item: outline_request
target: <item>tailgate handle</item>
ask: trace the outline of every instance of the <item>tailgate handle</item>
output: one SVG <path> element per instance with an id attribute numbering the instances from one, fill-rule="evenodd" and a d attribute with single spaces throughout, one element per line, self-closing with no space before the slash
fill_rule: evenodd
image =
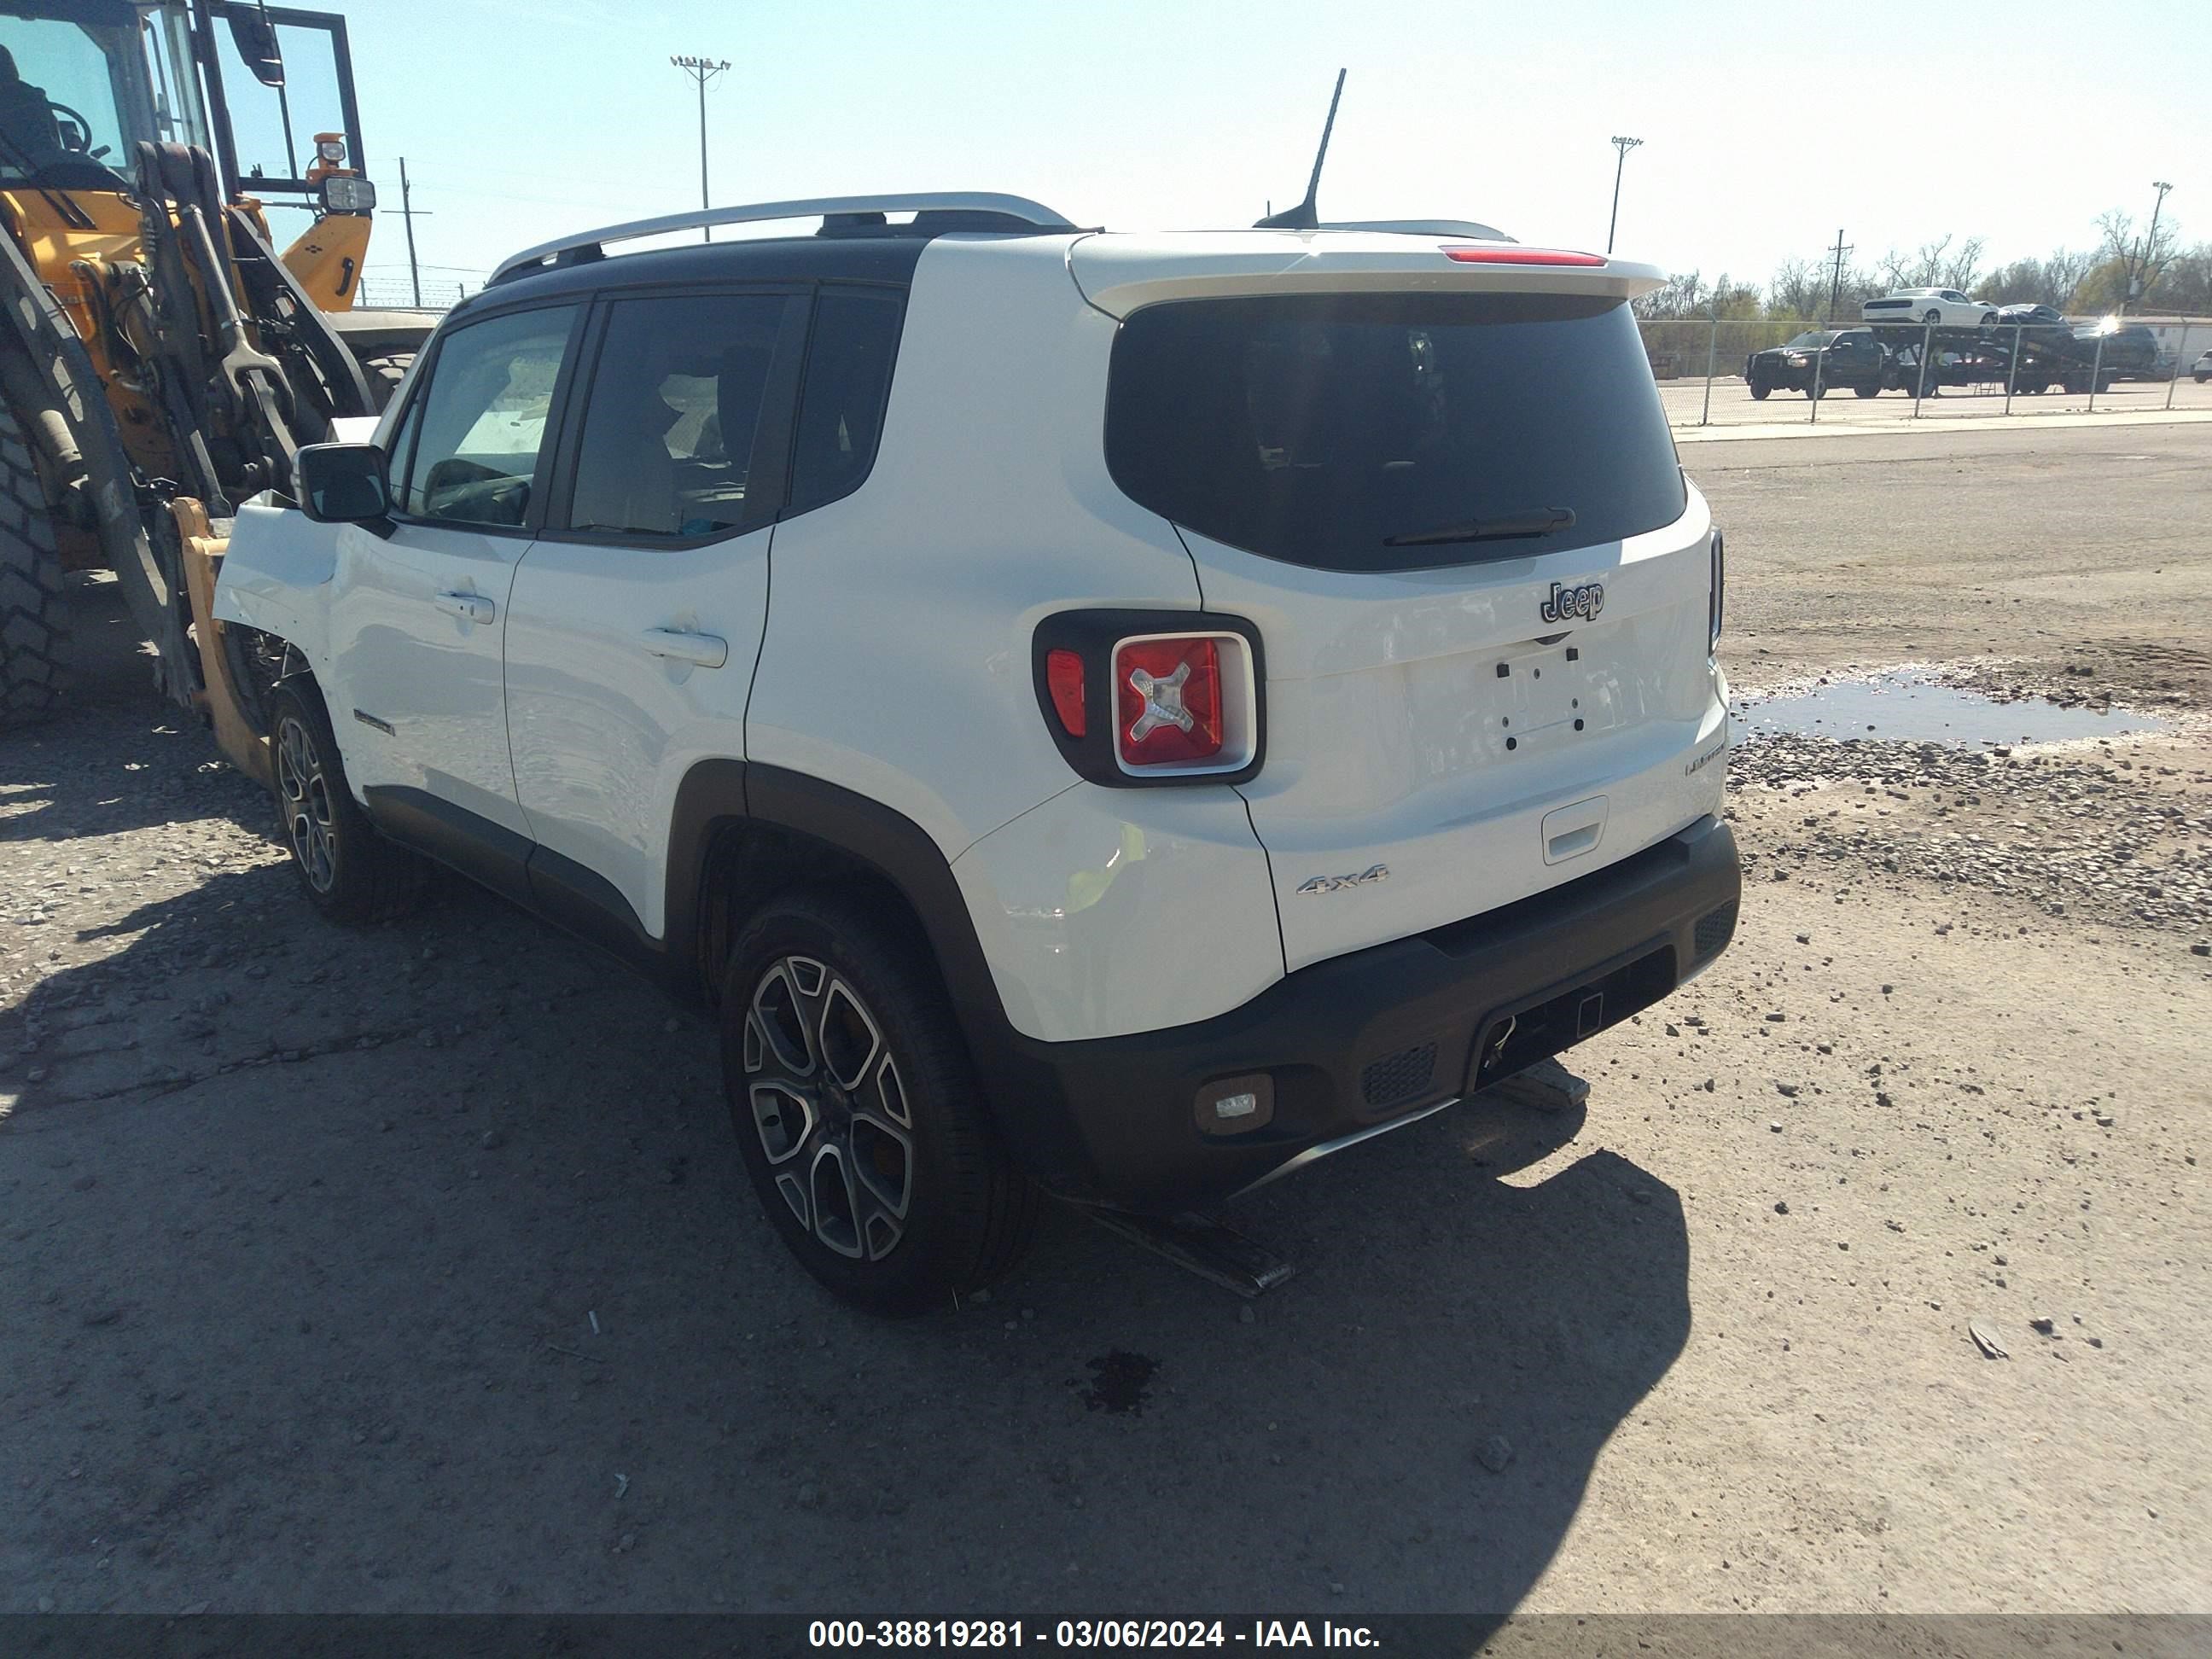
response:
<path id="1" fill-rule="evenodd" d="M 1564 862 L 1595 849 L 1601 842 L 1607 810 L 1607 797 L 1597 796 L 1553 811 L 1542 818 L 1540 832 L 1544 844 L 1544 861 L 1548 865 Z"/>

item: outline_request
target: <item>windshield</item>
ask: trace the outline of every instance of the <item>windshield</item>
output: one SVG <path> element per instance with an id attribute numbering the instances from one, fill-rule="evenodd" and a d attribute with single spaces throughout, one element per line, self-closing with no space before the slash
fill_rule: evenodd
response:
<path id="1" fill-rule="evenodd" d="M 1115 481 L 1133 499 L 1201 535 L 1288 562 L 1340 570 L 1401 569 L 1523 556 L 1607 542 L 1668 525 L 1685 510 L 1685 489 L 1663 411 L 1626 302 L 1599 295 L 1421 293 L 1328 295 L 1171 301 L 1139 310 L 1122 325 L 1113 352 L 1106 422 L 1106 455 Z"/>
<path id="2" fill-rule="evenodd" d="M 135 161 L 131 146 L 137 140 L 157 136 L 147 66 L 128 10 L 118 8 L 108 21 L 81 21 L 0 12 L 0 177 L 61 185 L 112 190 Z"/>
<path id="3" fill-rule="evenodd" d="M 1785 349 L 1807 349 L 1823 347 L 1830 343 L 1832 337 L 1824 331 L 1808 331 L 1789 341 Z"/>

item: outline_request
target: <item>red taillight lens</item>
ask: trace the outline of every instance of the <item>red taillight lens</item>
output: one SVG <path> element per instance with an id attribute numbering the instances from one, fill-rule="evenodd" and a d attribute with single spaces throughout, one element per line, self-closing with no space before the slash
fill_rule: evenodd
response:
<path id="1" fill-rule="evenodd" d="M 1222 751 L 1224 726 L 1220 655 L 1217 640 L 1168 638 L 1124 642 L 1115 653 L 1116 738 L 1121 760 L 1130 767 L 1188 763 L 1212 759 Z"/>
<path id="2" fill-rule="evenodd" d="M 1442 250 L 1449 259 L 1460 263 L 1586 267 L 1600 267 L 1608 263 L 1603 256 L 1564 251 L 1516 247 L 1497 248 L 1481 247 L 1446 247 Z"/>
<path id="3" fill-rule="evenodd" d="M 1082 657 L 1074 650 L 1061 648 L 1048 652 L 1046 665 L 1047 689 L 1061 726 L 1070 737 L 1079 738 L 1087 733 L 1085 702 L 1085 674 Z"/>

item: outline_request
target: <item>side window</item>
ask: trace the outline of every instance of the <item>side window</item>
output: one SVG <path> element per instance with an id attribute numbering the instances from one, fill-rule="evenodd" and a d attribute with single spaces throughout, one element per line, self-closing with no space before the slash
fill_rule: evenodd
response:
<path id="1" fill-rule="evenodd" d="M 764 522 L 777 505 L 788 419 L 789 381 L 784 380 L 783 409 L 769 406 L 778 343 L 786 315 L 798 302 L 779 295 L 646 297 L 612 304 L 587 397 L 568 522 L 573 531 L 683 538 L 707 536 Z"/>
<path id="2" fill-rule="evenodd" d="M 405 469 L 398 491 L 402 512 L 418 519 L 511 527 L 525 523 L 556 386 L 578 309 L 567 306 L 514 313 L 459 327 L 440 342 L 427 387 L 404 419 L 392 460 Z M 411 435 L 414 453 L 404 453 Z"/>
<path id="3" fill-rule="evenodd" d="M 852 492 L 863 481 L 872 465 L 891 384 L 903 311 L 902 296 L 881 291 L 826 287 L 817 299 L 795 440 L 789 514 L 805 512 Z"/>

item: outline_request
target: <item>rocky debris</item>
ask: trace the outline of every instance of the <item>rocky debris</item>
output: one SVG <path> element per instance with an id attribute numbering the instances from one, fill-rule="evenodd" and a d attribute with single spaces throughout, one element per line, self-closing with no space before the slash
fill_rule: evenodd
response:
<path id="1" fill-rule="evenodd" d="M 1729 757 L 1732 791 L 1781 791 L 1823 810 L 1804 813 L 1781 838 L 1747 850 L 1747 880 L 1823 867 L 1845 884 L 1879 872 L 2007 894 L 2054 915 L 2086 912 L 2099 921 L 2197 933 L 2212 903 L 2212 818 L 2200 810 L 2209 774 L 2136 762 L 2132 740 L 1987 750 L 1954 744 L 1763 734 L 1737 746 Z"/>
<path id="2" fill-rule="evenodd" d="M 2008 1358 L 2008 1352 L 1999 1339 L 1994 1327 L 1987 1322 L 1978 1319 L 1969 1321 L 1968 1334 L 1986 1358 Z"/>
<path id="3" fill-rule="evenodd" d="M 1511 1443 L 1503 1436 L 1494 1434 L 1486 1437 L 1475 1448 L 1474 1457 L 1485 1468 L 1493 1474 L 1502 1473 L 1512 1462 L 1515 1455 Z"/>

